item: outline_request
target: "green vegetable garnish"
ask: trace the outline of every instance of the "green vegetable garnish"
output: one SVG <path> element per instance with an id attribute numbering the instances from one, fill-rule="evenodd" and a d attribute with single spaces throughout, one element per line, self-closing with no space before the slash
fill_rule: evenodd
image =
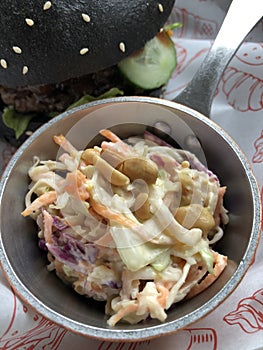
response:
<path id="1" fill-rule="evenodd" d="M 35 113 L 31 113 L 25 114 L 15 111 L 14 107 L 11 106 L 9 107 L 4 108 L 2 115 L 3 123 L 8 127 L 14 130 L 16 139 L 18 139 L 26 130 L 31 119 L 35 117 L 36 115 Z"/>

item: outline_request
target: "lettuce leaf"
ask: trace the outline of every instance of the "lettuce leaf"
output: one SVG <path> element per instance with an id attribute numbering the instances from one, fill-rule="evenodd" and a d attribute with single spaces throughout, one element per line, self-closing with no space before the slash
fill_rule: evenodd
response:
<path id="1" fill-rule="evenodd" d="M 30 113 L 26 114 L 20 113 L 16 111 L 15 110 L 13 106 L 9 106 L 9 107 L 4 108 L 2 115 L 3 123 L 8 127 L 14 130 L 16 139 L 18 139 L 26 130 L 31 119 L 35 117 L 37 115 L 34 113 Z"/>
<path id="2" fill-rule="evenodd" d="M 123 91 L 122 91 L 117 88 L 112 88 L 109 90 L 97 97 L 95 97 L 91 95 L 85 95 L 75 102 L 68 107 L 67 110 L 69 110 L 75 107 L 83 105 L 83 104 L 91 102 L 97 100 L 114 97 L 119 96 L 124 94 Z"/>

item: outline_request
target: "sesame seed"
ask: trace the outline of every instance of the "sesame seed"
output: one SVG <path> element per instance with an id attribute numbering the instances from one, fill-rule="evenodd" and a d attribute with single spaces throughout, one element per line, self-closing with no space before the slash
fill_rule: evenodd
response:
<path id="1" fill-rule="evenodd" d="M 52 5 L 51 1 L 46 1 L 43 6 L 43 10 L 45 10 L 45 11 L 51 8 Z"/>
<path id="2" fill-rule="evenodd" d="M 22 72 L 24 76 L 25 75 L 27 74 L 29 70 L 28 66 L 23 66 Z"/>
<path id="3" fill-rule="evenodd" d="M 89 15 L 84 13 L 82 13 L 82 17 L 84 21 L 88 23 L 89 21 L 90 23 L 91 19 Z"/>
<path id="4" fill-rule="evenodd" d="M 127 51 L 126 50 L 125 44 L 122 42 L 120 42 L 119 45 L 119 49 L 123 52 Z"/>
<path id="5" fill-rule="evenodd" d="M 32 19 L 28 18 L 26 18 L 25 21 L 28 26 L 33 26 L 34 25 L 34 21 Z"/>
<path id="6" fill-rule="evenodd" d="M 22 49 L 21 48 L 17 46 L 13 46 L 12 48 L 15 53 L 20 54 L 22 53 Z"/>
<path id="7" fill-rule="evenodd" d="M 6 69 L 8 65 L 7 66 L 7 61 L 5 59 L 1 59 L 0 62 L 0 66 L 1 64 L 2 68 Z"/>
<path id="8" fill-rule="evenodd" d="M 88 53 L 89 49 L 87 48 L 82 48 L 80 51 L 81 56 L 82 55 L 86 55 L 84 54 Z"/>
<path id="9" fill-rule="evenodd" d="M 158 3 L 158 8 L 161 13 L 164 11 L 163 6 L 161 3 Z"/>

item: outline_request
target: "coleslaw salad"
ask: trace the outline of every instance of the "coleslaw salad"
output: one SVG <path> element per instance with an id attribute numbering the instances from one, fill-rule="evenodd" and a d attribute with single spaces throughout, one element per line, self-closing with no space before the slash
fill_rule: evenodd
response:
<path id="1" fill-rule="evenodd" d="M 79 151 L 62 135 L 54 136 L 54 142 L 64 150 L 57 160 L 41 160 L 36 156 L 28 173 L 31 181 L 26 195 L 23 216 L 30 216 L 37 222 L 39 247 L 47 253 L 49 271 L 54 271 L 66 283 L 71 285 L 76 292 L 87 297 L 106 302 L 105 312 L 108 316 L 108 325 L 113 326 L 120 321 L 136 323 L 152 318 L 164 321 L 171 306 L 180 301 L 194 296 L 209 287 L 218 277 L 227 265 L 227 257 L 214 251 L 214 245 L 224 235 L 224 227 L 228 222 L 228 215 L 223 202 L 226 188 L 221 186 L 217 176 L 209 170 L 190 152 L 174 148 L 164 143 L 154 135 L 145 132 L 144 137 L 131 137 L 125 142 L 108 129 L 99 131 L 105 138 L 101 145 Z"/>

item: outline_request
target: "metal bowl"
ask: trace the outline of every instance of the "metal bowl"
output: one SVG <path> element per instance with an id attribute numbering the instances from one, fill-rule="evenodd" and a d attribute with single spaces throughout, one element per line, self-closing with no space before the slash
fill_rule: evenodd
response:
<path id="1" fill-rule="evenodd" d="M 64 113 L 43 126 L 30 137 L 15 154 L 2 177 L 0 185 L 0 222 L 1 226 L 0 245 L 0 261 L 9 281 L 19 296 L 45 317 L 74 332 L 87 336 L 109 340 L 142 340 L 172 333 L 198 320 L 211 311 L 229 296 L 238 285 L 251 263 L 257 246 L 260 228 L 260 198 L 256 182 L 247 160 L 235 142 L 219 126 L 196 111 L 177 103 L 146 97 L 127 97 L 97 101 Z M 150 127 L 162 134 L 159 129 L 164 129 L 171 140 L 175 140 L 180 146 L 195 152 L 202 162 L 206 162 L 209 168 L 218 175 L 221 184 L 227 186 L 225 205 L 229 212 L 230 222 L 227 227 L 223 239 L 216 245 L 216 250 L 228 256 L 229 264 L 221 276 L 204 292 L 189 300 L 178 303 L 168 312 L 168 316 L 164 324 L 152 319 L 136 325 L 119 324 L 113 328 L 107 327 L 103 304 L 80 296 L 60 281 L 54 274 L 47 271 L 46 264 L 46 257 L 42 255 L 37 245 L 36 228 L 31 218 L 23 218 L 20 214 L 24 207 L 24 200 L 29 180 L 27 174 L 28 169 L 32 163 L 32 158 L 36 155 L 43 159 L 56 159 L 58 148 L 52 141 L 53 134 L 62 133 L 78 148 L 82 149 L 88 144 L 98 143 L 98 131 L 103 128 L 111 128 L 121 137 L 142 134 L 145 129 Z"/>

